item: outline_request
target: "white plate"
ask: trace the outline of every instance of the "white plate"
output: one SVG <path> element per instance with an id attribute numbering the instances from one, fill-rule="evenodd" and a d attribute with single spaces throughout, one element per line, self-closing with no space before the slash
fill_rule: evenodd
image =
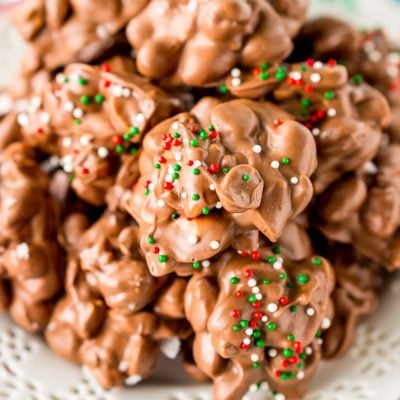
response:
<path id="1" fill-rule="evenodd" d="M 133 388 L 120 390 L 105 391 L 101 389 L 87 372 L 58 358 L 46 348 L 41 338 L 26 333 L 19 329 L 5 316 L 0 316 L 0 399 L 21 400 L 138 400 L 146 399 L 157 400 L 206 400 L 212 397 L 211 385 L 195 385 L 185 381 L 184 374 L 176 364 L 171 368 L 170 361 L 162 360 L 155 376 L 148 382 Z M 344 359 L 323 363 L 314 381 L 312 390 L 305 400 L 398 400 L 400 396 L 400 324 L 398 320 L 398 311 L 400 303 L 400 274 L 396 274 L 385 293 L 380 309 L 360 327 L 352 350 Z M 392 34 L 400 36 L 400 25 L 398 21 L 400 13 L 400 2 L 396 0 L 315 0 L 313 14 L 323 11 L 339 13 L 353 19 L 356 15 L 361 24 L 381 24 L 392 28 Z M 12 82 L 12 74 L 21 54 L 21 45 L 17 37 L 6 24 L 0 22 L 0 85 Z M 252 400 L 266 399 L 266 393 L 259 392 L 246 396 Z M 0 97 L 0 110 L 2 105 Z"/>

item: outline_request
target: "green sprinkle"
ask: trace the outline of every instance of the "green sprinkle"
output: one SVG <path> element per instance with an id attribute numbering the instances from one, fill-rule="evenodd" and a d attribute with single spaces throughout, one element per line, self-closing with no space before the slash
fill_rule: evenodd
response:
<path id="1" fill-rule="evenodd" d="M 288 288 L 293 288 L 294 287 L 294 283 L 292 282 L 288 282 L 287 285 Z"/>
<path id="2" fill-rule="evenodd" d="M 254 362 L 252 365 L 253 369 L 254 367 L 255 369 L 260 367 L 260 363 L 258 362 Z"/>
<path id="3" fill-rule="evenodd" d="M 82 97 L 81 95 L 80 101 L 81 103 L 86 105 L 90 103 L 91 100 L 89 96 L 85 95 L 83 95 Z"/>
<path id="4" fill-rule="evenodd" d="M 263 279 L 263 284 L 265 285 L 269 285 L 270 284 L 270 280 L 268 279 Z"/>
<path id="5" fill-rule="evenodd" d="M 215 129 L 215 128 L 212 124 L 208 126 L 208 130 L 210 131 L 214 131 Z"/>
<path id="6" fill-rule="evenodd" d="M 226 84 L 223 84 L 219 86 L 219 90 L 221 94 L 226 94 L 230 91 L 229 90 Z"/>
<path id="7" fill-rule="evenodd" d="M 178 164 L 174 164 L 173 168 L 175 172 L 176 171 L 180 171 L 181 170 L 181 166 Z"/>
<path id="8" fill-rule="evenodd" d="M 136 134 L 137 136 L 140 132 L 139 128 L 135 126 L 131 126 L 130 129 L 130 133 L 135 136 Z"/>
<path id="9" fill-rule="evenodd" d="M 147 240 L 148 244 L 154 244 L 155 242 L 155 241 L 154 237 L 149 236 Z"/>
<path id="10" fill-rule="evenodd" d="M 207 132 L 203 130 L 201 130 L 200 133 L 200 137 L 203 141 L 204 140 L 208 139 L 209 136 Z"/>
<path id="11" fill-rule="evenodd" d="M 158 163 L 155 163 L 154 166 L 155 169 L 160 169 L 161 167 L 162 166 Z"/>
<path id="12" fill-rule="evenodd" d="M 165 255 L 159 255 L 158 257 L 158 261 L 162 263 L 163 263 L 167 262 L 167 256 Z"/>
<path id="13" fill-rule="evenodd" d="M 301 363 L 301 362 L 297 364 L 297 368 L 301 369 L 304 368 L 304 363 Z"/>
<path id="14" fill-rule="evenodd" d="M 172 175 L 173 179 L 179 179 L 180 175 L 178 172 L 174 172 Z"/>
<path id="15" fill-rule="evenodd" d="M 307 354 L 304 352 L 302 352 L 299 356 L 299 358 L 303 360 L 307 358 Z"/>
<path id="16" fill-rule="evenodd" d="M 253 331 L 253 337 L 257 338 L 261 337 L 261 331 L 257 329 Z"/>
<path id="17" fill-rule="evenodd" d="M 174 132 L 173 135 L 174 138 L 180 138 L 180 134 L 178 132 Z"/>
<path id="18" fill-rule="evenodd" d="M 269 331 L 273 331 L 276 330 L 277 325 L 275 324 L 277 323 L 271 322 L 267 324 L 267 328 Z"/>
<path id="19" fill-rule="evenodd" d="M 263 62 L 260 66 L 260 68 L 264 71 L 265 71 L 270 68 L 270 64 L 266 62 L 264 64 Z"/>
<path id="20" fill-rule="evenodd" d="M 197 147 L 198 145 L 199 144 L 197 139 L 191 139 L 190 143 L 191 147 Z"/>
<path id="21" fill-rule="evenodd" d="M 301 105 L 304 107 L 308 107 L 312 104 L 311 100 L 307 98 L 303 98 L 301 101 Z"/>
<path id="22" fill-rule="evenodd" d="M 232 330 L 235 332 L 239 332 L 240 330 L 240 326 L 238 325 L 233 325 Z"/>
<path id="23" fill-rule="evenodd" d="M 129 150 L 129 154 L 133 155 L 137 153 L 139 151 L 139 147 L 132 146 Z"/>
<path id="24" fill-rule="evenodd" d="M 248 174 L 244 174 L 243 176 L 242 174 L 242 180 L 247 182 L 248 181 L 250 180 L 250 176 Z"/>
<path id="25" fill-rule="evenodd" d="M 302 108 L 300 111 L 300 115 L 304 117 L 305 116 L 308 114 L 308 110 L 306 108 Z"/>
<path id="26" fill-rule="evenodd" d="M 79 77 L 78 81 L 79 85 L 84 86 L 88 84 L 88 80 L 82 77 Z"/>
<path id="27" fill-rule="evenodd" d="M 286 71 L 284 67 L 279 67 L 277 72 L 275 76 L 275 78 L 279 81 L 283 81 L 286 77 Z"/>
<path id="28" fill-rule="evenodd" d="M 293 313 L 297 312 L 297 306 L 296 305 L 292 305 L 290 308 L 290 311 Z"/>
<path id="29" fill-rule="evenodd" d="M 333 92 L 329 91 L 327 91 L 326 93 L 325 91 L 324 98 L 327 100 L 331 100 L 335 97 Z"/>
<path id="30" fill-rule="evenodd" d="M 288 358 L 292 356 L 293 356 L 293 350 L 292 350 L 288 348 L 287 348 L 282 351 L 284 352 L 282 352 L 284 357 Z"/>
<path id="31" fill-rule="evenodd" d="M 149 189 L 145 189 L 144 192 L 144 193 L 146 196 L 150 194 L 150 190 Z"/>
<path id="32" fill-rule="evenodd" d="M 252 296 L 249 296 L 248 300 L 250 303 L 254 303 L 257 299 L 255 295 L 250 295 Z"/>
<path id="33" fill-rule="evenodd" d="M 315 336 L 317 338 L 321 338 L 322 334 L 322 331 L 320 330 L 318 330 Z"/>
<path id="34" fill-rule="evenodd" d="M 119 144 L 121 145 L 117 145 L 115 148 L 115 150 L 117 153 L 121 153 L 125 151 L 123 150 L 125 150 L 123 145 Z"/>
<path id="35" fill-rule="evenodd" d="M 287 380 L 289 376 L 288 375 L 286 372 L 282 372 L 280 376 L 281 380 Z"/>
<path id="36" fill-rule="evenodd" d="M 239 283 L 240 279 L 239 281 L 239 278 L 235 277 L 231 277 L 230 282 L 235 285 L 235 284 Z"/>
<path id="37" fill-rule="evenodd" d="M 95 103 L 100 104 L 104 102 L 105 98 L 102 94 L 96 94 L 94 98 Z"/>
<path id="38" fill-rule="evenodd" d="M 179 218 L 179 214 L 177 212 L 173 212 L 171 215 L 171 219 L 174 220 L 178 219 Z"/>
<path id="39" fill-rule="evenodd" d="M 126 141 L 130 141 L 132 138 L 132 134 L 128 133 L 127 133 L 123 135 L 123 139 Z"/>
<path id="40" fill-rule="evenodd" d="M 290 164 L 290 159 L 287 157 L 285 157 L 281 159 L 282 164 L 286 165 Z"/>
<path id="41" fill-rule="evenodd" d="M 196 261 L 192 263 L 192 265 L 194 269 L 199 269 L 201 265 L 200 262 Z"/>
<path id="42" fill-rule="evenodd" d="M 267 80 L 269 77 L 269 73 L 266 71 L 262 71 L 259 76 L 260 79 L 263 80 Z"/>
<path id="43" fill-rule="evenodd" d="M 265 347 L 265 343 L 264 340 L 260 339 L 257 339 L 255 342 L 256 347 L 262 348 Z"/>
<path id="44" fill-rule="evenodd" d="M 280 254 L 281 252 L 281 247 L 279 246 L 274 246 L 273 251 L 275 254 Z"/>
<path id="45" fill-rule="evenodd" d="M 243 328 L 247 328 L 249 326 L 249 322 L 246 320 L 241 320 L 240 322 L 240 326 Z"/>
<path id="46" fill-rule="evenodd" d="M 208 215 L 210 211 L 208 207 L 204 207 L 203 209 L 202 207 L 202 214 L 204 215 Z"/>
<path id="47" fill-rule="evenodd" d="M 354 76 L 353 79 L 354 84 L 359 85 L 363 82 L 363 76 L 359 74 L 358 74 Z"/>
<path id="48" fill-rule="evenodd" d="M 307 67 L 305 65 L 301 65 L 300 69 L 302 72 L 306 72 L 307 71 Z"/>
<path id="49" fill-rule="evenodd" d="M 228 167 L 224 167 L 223 169 L 223 173 L 226 174 L 230 171 L 230 168 Z"/>
<path id="50" fill-rule="evenodd" d="M 269 256 L 266 261 L 269 263 L 274 263 L 276 260 L 277 259 L 273 256 Z"/>
<path id="51" fill-rule="evenodd" d="M 195 168 L 192 170 L 192 174 L 195 175 L 199 175 L 200 174 L 200 170 L 197 168 Z"/>
<path id="52" fill-rule="evenodd" d="M 314 265 L 319 266 L 322 264 L 322 260 L 318 257 L 314 257 L 312 261 Z"/>
<path id="53" fill-rule="evenodd" d="M 287 278 L 287 274 L 283 272 L 282 271 L 279 275 L 279 278 L 282 279 L 286 279 Z"/>
<path id="54" fill-rule="evenodd" d="M 193 194 L 192 196 L 192 200 L 197 201 L 200 199 L 200 195 L 198 194 Z"/>
<path id="55" fill-rule="evenodd" d="M 295 335 L 291 334 L 288 335 L 288 340 L 290 341 L 294 341 L 295 339 Z"/>
<path id="56" fill-rule="evenodd" d="M 299 274 L 297 277 L 297 282 L 302 285 L 307 283 L 309 281 L 309 277 L 307 275 L 303 274 Z"/>

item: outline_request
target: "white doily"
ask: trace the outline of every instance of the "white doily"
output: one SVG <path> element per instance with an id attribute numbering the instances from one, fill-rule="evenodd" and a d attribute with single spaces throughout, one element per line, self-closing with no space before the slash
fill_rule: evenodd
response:
<path id="1" fill-rule="evenodd" d="M 162 360 L 155 376 L 148 382 L 133 388 L 108 391 L 102 390 L 87 372 L 58 358 L 46 348 L 41 338 L 26 333 L 18 328 L 5 316 L 0 316 L 0 400 L 140 400 L 144 399 L 159 400 L 209 400 L 212 396 L 211 385 L 196 385 L 183 381 L 184 374 L 176 365 L 170 366 L 171 361 Z M 305 400 L 400 400 L 400 324 L 398 320 L 400 300 L 400 274 L 393 275 L 378 312 L 367 320 L 359 329 L 353 348 L 345 358 L 322 364 L 314 380 L 312 390 Z M 0 85 L 9 82 L 21 56 L 21 46 L 17 36 L 0 20 Z M 375 25 L 377 16 L 385 13 L 381 10 L 388 0 L 359 0 L 362 5 L 362 23 L 368 22 L 366 15 L 369 9 L 381 8 L 371 20 Z M 320 10 L 345 12 L 343 7 L 348 0 L 315 0 Z M 257 392 L 245 397 L 250 400 L 265 400 L 266 392 Z M 400 11 L 384 14 L 380 24 L 398 17 Z M 6 100 L 0 98 L 0 109 Z M 391 10 L 399 10 L 393 5 Z M 394 29 L 400 28 L 398 22 Z M 358 0 L 350 0 L 354 3 Z"/>

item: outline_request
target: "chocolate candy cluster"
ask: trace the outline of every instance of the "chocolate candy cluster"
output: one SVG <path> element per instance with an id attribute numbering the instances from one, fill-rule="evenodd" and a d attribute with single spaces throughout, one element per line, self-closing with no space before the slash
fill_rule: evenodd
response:
<path id="1" fill-rule="evenodd" d="M 26 0 L 13 11 L 13 21 L 29 45 L 18 84 L 3 91 L 10 99 L 10 111 L 0 119 L 0 310 L 8 310 L 17 323 L 28 330 L 43 332 L 49 347 L 62 357 L 86 366 L 105 388 L 136 384 L 152 375 L 161 353 L 174 360 L 181 353 L 184 367 L 193 380 L 214 381 L 214 400 L 240 400 L 248 391 L 271 390 L 276 399 L 298 400 L 305 395 L 321 359 L 346 353 L 361 318 L 376 309 L 387 273 L 400 267 L 400 54 L 381 31 L 362 32 L 339 20 L 327 17 L 305 22 L 307 0 L 233 0 L 53 1 Z"/>

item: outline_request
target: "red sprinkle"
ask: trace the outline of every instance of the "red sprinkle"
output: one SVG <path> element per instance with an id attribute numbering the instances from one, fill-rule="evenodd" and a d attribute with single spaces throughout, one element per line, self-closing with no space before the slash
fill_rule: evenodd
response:
<path id="1" fill-rule="evenodd" d="M 251 251 L 251 258 L 255 260 L 256 260 L 260 259 L 261 255 L 259 251 Z"/>
<path id="2" fill-rule="evenodd" d="M 213 130 L 209 133 L 209 138 L 212 139 L 216 139 L 218 135 L 217 131 Z"/>
<path id="3" fill-rule="evenodd" d="M 158 254 L 160 251 L 159 247 L 154 247 L 153 249 L 153 253 Z"/>
<path id="4" fill-rule="evenodd" d="M 257 326 L 257 322 L 255 320 L 251 320 L 249 324 L 251 328 L 255 328 Z"/>
<path id="5" fill-rule="evenodd" d="M 280 127 L 278 126 L 282 125 L 283 121 L 280 119 L 275 119 L 273 123 L 275 127 Z"/>
<path id="6" fill-rule="evenodd" d="M 274 376 L 278 378 L 281 376 L 281 371 L 277 370 L 275 371 L 274 372 Z"/>
<path id="7" fill-rule="evenodd" d="M 194 125 L 192 125 L 190 129 L 192 133 L 196 133 L 197 131 L 197 127 Z"/>
<path id="8" fill-rule="evenodd" d="M 306 93 L 312 93 L 314 91 L 314 87 L 311 85 L 307 85 L 305 88 Z"/>
<path id="9" fill-rule="evenodd" d="M 239 318 L 241 314 L 239 310 L 235 309 L 234 308 L 231 312 L 231 316 L 234 318 Z"/>
<path id="10" fill-rule="evenodd" d="M 260 301 L 256 301 L 252 303 L 253 307 L 255 308 L 259 308 L 261 307 L 261 303 Z"/>
<path id="11" fill-rule="evenodd" d="M 261 320 L 263 315 L 261 311 L 257 311 L 253 313 L 253 318 L 256 320 Z"/>
<path id="12" fill-rule="evenodd" d="M 306 62 L 306 65 L 310 67 L 312 67 L 314 65 L 315 61 L 313 58 L 309 58 Z"/>
<path id="13" fill-rule="evenodd" d="M 189 160 L 187 163 L 188 166 L 192 166 L 194 163 L 194 161 L 193 160 Z"/>
<path id="14" fill-rule="evenodd" d="M 217 174 L 219 171 L 219 165 L 216 163 L 211 163 L 208 168 L 208 171 L 213 174 Z"/>
<path id="15" fill-rule="evenodd" d="M 299 354 L 302 352 L 302 343 L 299 341 L 295 341 L 294 345 L 295 349 L 295 352 Z"/>
<path id="16" fill-rule="evenodd" d="M 104 87 L 108 88 L 109 87 L 111 86 L 111 82 L 109 81 L 104 81 Z"/>
<path id="17" fill-rule="evenodd" d="M 173 188 L 173 184 L 170 182 L 166 182 L 164 185 L 164 189 L 168 190 L 172 190 Z"/>
<path id="18" fill-rule="evenodd" d="M 336 60 L 332 59 L 330 59 L 327 64 L 331 67 L 335 67 L 337 64 Z"/>
<path id="19" fill-rule="evenodd" d="M 89 173 L 89 169 L 88 168 L 83 166 L 81 170 L 81 171 L 83 175 L 87 175 Z"/>
<path id="20" fill-rule="evenodd" d="M 288 368 L 290 364 L 288 360 L 284 360 L 282 361 L 282 365 L 284 368 Z"/>
<path id="21" fill-rule="evenodd" d="M 249 269 L 248 269 L 244 271 L 244 274 L 246 278 L 249 278 L 253 276 L 253 271 Z"/>
<path id="22" fill-rule="evenodd" d="M 243 297 L 244 293 L 242 290 L 240 290 L 236 292 L 236 296 L 239 298 Z"/>
<path id="23" fill-rule="evenodd" d="M 240 344 L 240 348 L 244 350 L 248 350 L 250 347 L 250 345 L 242 343 Z"/>
<path id="24" fill-rule="evenodd" d="M 279 303 L 282 305 L 287 305 L 289 302 L 289 300 L 287 296 L 283 296 L 279 299 Z"/>
<path id="25" fill-rule="evenodd" d="M 104 62 L 101 66 L 101 70 L 105 72 L 111 72 L 112 70 L 111 66 L 109 64 L 105 63 Z"/>
<path id="26" fill-rule="evenodd" d="M 259 67 L 254 67 L 256 68 L 253 68 L 252 72 L 253 76 L 258 77 L 262 71 L 263 70 Z"/>
<path id="27" fill-rule="evenodd" d="M 116 145 L 117 145 L 121 144 L 122 140 L 122 137 L 118 135 L 113 135 L 112 138 L 113 143 Z"/>
<path id="28" fill-rule="evenodd" d="M 298 357 L 297 356 L 293 356 L 291 357 L 290 357 L 288 361 L 291 363 L 289 364 L 297 364 L 298 360 Z"/>

